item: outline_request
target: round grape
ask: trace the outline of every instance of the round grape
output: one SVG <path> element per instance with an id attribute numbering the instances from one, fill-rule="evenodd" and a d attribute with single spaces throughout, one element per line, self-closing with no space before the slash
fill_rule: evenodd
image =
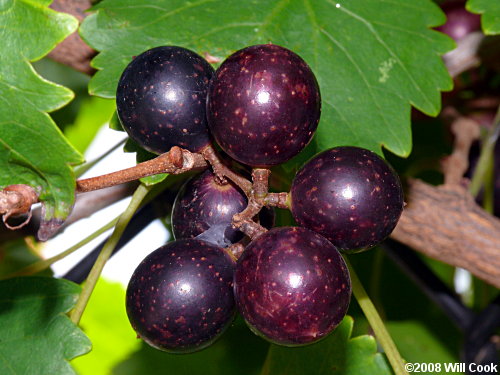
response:
<path id="1" fill-rule="evenodd" d="M 210 170 L 206 171 L 188 181 L 179 192 L 173 206 L 172 215 L 172 227 L 175 238 L 193 238 L 201 235 L 207 241 L 225 247 L 240 240 L 243 236 L 241 232 L 231 226 L 232 216 L 246 209 L 247 201 L 246 196 L 231 183 L 221 185 L 215 181 L 215 176 Z"/>
<path id="2" fill-rule="evenodd" d="M 343 258 L 331 243 L 319 234 L 304 228 L 296 227 L 281 227 L 272 229 L 253 240 L 246 248 L 237 263 L 235 275 L 235 297 L 239 311 L 253 331 L 273 343 L 289 346 L 303 345 L 315 342 L 329 334 L 341 321 L 347 312 L 351 295 L 350 276 Z"/>
<path id="3" fill-rule="evenodd" d="M 357 252 L 365 250 L 384 240 L 395 228 L 403 209 L 403 190 L 398 176 L 387 162 L 371 151 L 356 147 L 337 147 L 318 154 L 301 168 L 293 180 L 291 190 L 292 214 L 299 224 L 321 234 L 331 241 L 341 252 Z"/>
<path id="4" fill-rule="evenodd" d="M 171 220 L 174 237 L 178 239 L 183 238 L 198 238 L 222 247 L 226 247 L 242 239 L 243 233 L 232 227 L 232 219 L 234 215 L 243 211 L 247 205 L 247 198 L 232 182 L 222 185 L 217 182 L 214 175 L 209 169 L 201 174 L 190 179 L 177 194 L 172 211 Z M 270 207 L 265 207 L 258 213 L 260 224 L 266 228 L 271 228 L 274 224 L 274 210 Z"/>
<path id="5" fill-rule="evenodd" d="M 208 85 L 214 71 L 208 62 L 194 52 L 184 48 L 173 46 L 163 46 L 148 50 L 133 59 L 126 68 L 122 74 L 118 84 L 116 96 L 118 116 L 124 128 L 132 139 L 148 151 L 159 154 L 169 151 L 174 145 L 184 148 L 197 153 L 210 143 L 206 117 L 206 101 Z"/>
<path id="6" fill-rule="evenodd" d="M 209 127 L 215 139 L 224 151 L 237 161 L 251 166 L 266 167 L 283 163 L 299 153 L 310 141 L 319 123 L 321 102 L 318 84 L 313 73 L 305 61 L 293 52 L 280 46 L 268 44 L 248 47 L 236 52 L 225 60 L 216 72 L 210 85 L 207 104 L 207 112 Z"/>
<path id="7" fill-rule="evenodd" d="M 204 348 L 216 340 L 233 320 L 235 313 L 233 286 L 234 263 L 222 248 L 197 239 L 189 239 L 172 242 L 152 252 L 138 266 L 129 282 L 126 294 L 126 309 L 131 325 L 140 337 L 151 346 L 167 352 L 184 353 L 196 351 Z"/>

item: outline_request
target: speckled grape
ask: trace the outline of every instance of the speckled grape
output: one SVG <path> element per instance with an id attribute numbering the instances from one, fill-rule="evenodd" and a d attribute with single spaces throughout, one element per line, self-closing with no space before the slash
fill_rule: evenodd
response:
<path id="1" fill-rule="evenodd" d="M 231 226 L 232 216 L 246 209 L 247 201 L 246 196 L 231 183 L 223 185 L 216 182 L 214 175 L 209 169 L 199 175 L 194 177 L 185 184 L 178 194 L 172 210 L 172 227 L 175 238 L 192 238 L 201 235 L 204 240 L 225 247 L 241 239 L 243 234 Z"/>
<path id="2" fill-rule="evenodd" d="M 395 228 L 403 209 L 403 190 L 398 176 L 388 163 L 372 151 L 356 147 L 337 147 L 318 154 L 301 168 L 293 180 L 291 189 L 292 213 L 295 219 L 300 225 L 320 233 L 332 242 L 341 252 L 357 252 L 365 250 L 384 240 Z"/>
<path id="3" fill-rule="evenodd" d="M 197 351 L 209 345 L 218 338 L 233 320 L 235 313 L 233 286 L 234 263 L 222 248 L 197 239 L 191 239 L 172 242 L 152 252 L 138 266 L 130 280 L 126 294 L 126 308 L 128 317 L 132 326 L 140 338 L 155 348 L 168 352 L 183 353 Z"/>
<path id="4" fill-rule="evenodd" d="M 214 71 L 210 64 L 200 56 L 193 52 L 184 48 L 173 46 L 163 46 L 148 50 L 133 59 L 126 68 L 122 74 L 118 84 L 116 96 L 118 117 L 129 136 L 148 151 L 159 154 L 169 151 L 171 147 L 178 146 L 197 153 L 210 143 L 206 117 L 206 101 L 208 85 Z"/>
<path id="5" fill-rule="evenodd" d="M 329 334 L 341 321 L 347 312 L 351 295 L 351 286 L 349 273 L 342 257 L 332 244 L 322 236 L 305 228 L 297 227 L 279 227 L 270 230 L 251 242 L 238 260 L 235 275 L 235 298 L 240 312 L 252 330 L 273 343 L 289 346 L 303 345 L 315 342 Z"/>
<path id="6" fill-rule="evenodd" d="M 317 127 L 319 120 L 321 103 L 319 87 L 313 73 L 305 61 L 293 52 L 280 46 L 268 44 L 248 47 L 236 52 L 225 60 L 216 72 L 209 89 L 207 111 L 209 127 L 215 139 L 224 151 L 239 162 L 252 166 L 267 167 L 285 162 L 300 152 L 310 141 Z"/>

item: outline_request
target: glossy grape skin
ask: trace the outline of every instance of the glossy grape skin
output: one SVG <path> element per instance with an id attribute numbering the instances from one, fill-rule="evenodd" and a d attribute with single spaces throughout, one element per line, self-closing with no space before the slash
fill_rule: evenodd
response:
<path id="1" fill-rule="evenodd" d="M 225 60 L 216 72 L 210 85 L 207 104 L 207 112 L 209 127 L 216 141 L 226 153 L 239 162 L 256 167 L 267 167 L 285 162 L 300 152 L 310 141 L 317 127 L 319 120 L 321 103 L 319 87 L 312 71 L 300 57 L 291 51 L 280 46 L 267 44 L 248 47 L 234 53 Z"/>
<path id="2" fill-rule="evenodd" d="M 295 346 L 313 343 L 325 337 L 339 324 L 347 312 L 351 295 L 351 286 L 349 273 L 343 258 L 331 243 L 319 234 L 302 227 L 280 227 L 274 228 L 253 240 L 246 248 L 237 263 L 235 275 L 235 298 L 240 312 L 252 330 L 257 334 L 274 343 L 287 346 Z"/>
<path id="3" fill-rule="evenodd" d="M 182 47 L 170 46 L 163 46 L 151 49 L 134 58 L 126 68 L 122 74 L 118 84 L 116 96 L 118 117 L 129 136 L 148 151 L 159 154 L 169 151 L 171 147 L 178 146 L 197 153 L 210 143 L 209 134 L 206 119 L 206 99 L 209 82 L 214 72 L 210 64 L 200 56 L 193 52 Z"/>
<path id="4" fill-rule="evenodd" d="M 232 216 L 246 209 L 247 201 L 246 196 L 230 182 L 222 186 L 216 182 L 213 174 L 210 170 L 206 171 L 188 181 L 179 192 L 173 206 L 172 215 L 172 230 L 175 238 L 193 238 L 202 234 L 204 240 L 225 247 L 241 239 L 243 234 L 231 226 Z"/>
<path id="5" fill-rule="evenodd" d="M 341 252 L 359 252 L 374 246 L 386 238 L 395 228 L 403 209 L 403 190 L 398 176 L 388 163 L 371 151 L 356 147 L 337 147 L 318 154 L 304 165 L 295 176 L 290 192 L 293 218 L 301 225 L 321 234 L 331 241 Z"/>
<path id="6" fill-rule="evenodd" d="M 173 234 L 176 239 L 185 238 L 198 238 L 222 247 L 226 247 L 242 239 L 244 234 L 232 227 L 232 217 L 236 214 L 241 212 L 247 207 L 247 198 L 235 185 L 230 182 L 224 185 L 217 183 L 214 175 L 209 169 L 201 174 L 193 177 L 180 189 L 174 203 L 171 219 Z M 267 228 L 271 228 L 274 224 L 274 210 L 270 207 L 264 207 L 259 213 L 260 224 Z"/>
<path id="7" fill-rule="evenodd" d="M 189 239 L 172 242 L 156 250 L 147 256 L 136 269 L 128 285 L 126 296 L 126 308 L 128 317 L 133 328 L 142 339 L 154 348 L 173 353 L 187 353 L 203 349 L 215 341 L 231 323 L 235 315 L 235 307 L 233 291 L 233 283 L 234 263 L 222 248 L 197 239 Z"/>

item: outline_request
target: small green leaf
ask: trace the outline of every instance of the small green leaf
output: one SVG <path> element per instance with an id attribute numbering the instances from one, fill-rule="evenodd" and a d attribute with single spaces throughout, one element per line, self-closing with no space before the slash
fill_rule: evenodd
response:
<path id="1" fill-rule="evenodd" d="M 114 130 L 121 131 L 125 131 L 119 119 L 116 111 L 115 111 L 111 118 L 109 123 L 109 127 Z"/>
<path id="2" fill-rule="evenodd" d="M 429 0 L 400 1 L 382 0 L 335 1 L 262 0 L 247 1 L 231 0 L 201 0 L 189 2 L 178 0 L 137 1 L 133 0 L 104 0 L 93 8 L 96 12 L 85 19 L 80 30 L 82 37 L 94 48 L 102 52 L 92 62 L 98 71 L 89 84 L 90 92 L 103 97 L 114 97 L 118 80 L 123 70 L 135 55 L 155 46 L 173 44 L 192 49 L 202 54 L 206 52 L 223 59 L 231 53 L 251 44 L 274 43 L 287 47 L 301 55 L 309 64 L 317 76 L 321 89 L 323 106 L 321 121 L 313 143 L 316 152 L 330 147 L 347 144 L 365 147 L 381 153 L 382 146 L 401 156 L 406 156 L 411 152 L 410 105 L 434 116 L 440 111 L 440 90 L 452 89 L 452 82 L 439 55 L 454 48 L 454 44 L 449 37 L 428 28 L 444 23 L 445 17 L 436 4 Z"/>
<path id="3" fill-rule="evenodd" d="M 73 92 L 63 87 L 46 81 L 36 73 L 30 63 L 43 57 L 61 41 L 77 28 L 78 22 L 74 17 L 47 8 L 51 1 L 32 0 L 30 1 L 2 1 L 0 7 L 0 27 L 2 38 L 2 52 L 0 56 L 0 171 L 0 187 L 12 184 L 27 184 L 35 188 L 45 206 L 44 220 L 63 219 L 69 214 L 74 200 L 74 178 L 70 166 L 83 162 L 81 155 L 68 143 L 47 113 L 63 106 L 73 98 Z"/>
<path id="4" fill-rule="evenodd" d="M 73 324 L 65 314 L 74 306 L 80 292 L 80 287 L 68 281 L 45 277 L 24 277 L 0 281 L 0 373 L 7 375 L 65 375 L 76 374 L 67 361 L 77 356 L 84 354 L 90 350 L 90 342 L 80 329 Z"/>
<path id="5" fill-rule="evenodd" d="M 346 316 L 340 325 L 329 336 L 318 343 L 302 347 L 290 348 L 275 345 L 271 346 L 262 375 L 301 375 L 305 374 L 326 375 L 363 375 L 367 374 L 374 375 L 385 375 L 390 374 L 391 370 L 383 355 L 377 352 L 377 345 L 375 340 L 372 336 L 366 335 L 351 338 L 354 321 L 350 316 Z"/>
<path id="6" fill-rule="evenodd" d="M 468 0 L 466 7 L 470 11 L 478 14 L 482 14 L 481 20 L 482 24 L 482 28 L 485 34 L 489 35 L 500 34 L 500 2 L 496 0 Z"/>

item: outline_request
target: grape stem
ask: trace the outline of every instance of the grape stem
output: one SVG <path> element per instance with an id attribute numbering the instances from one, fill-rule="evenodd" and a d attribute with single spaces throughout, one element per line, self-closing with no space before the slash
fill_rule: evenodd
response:
<path id="1" fill-rule="evenodd" d="M 105 188 L 157 174 L 165 173 L 178 174 L 184 173 L 193 169 L 207 168 L 207 163 L 201 154 L 191 152 L 174 145 L 170 151 L 150 160 L 140 163 L 133 167 L 104 175 L 76 181 L 76 189 L 77 193 L 81 193 Z"/>
<path id="2" fill-rule="evenodd" d="M 396 346 L 386 328 L 374 305 L 365 290 L 353 267 L 345 256 L 344 257 L 345 261 L 349 269 L 351 280 L 353 293 L 357 301 L 371 326 L 378 341 L 382 347 L 394 371 L 395 375 L 408 375 L 408 373 L 405 369 L 405 362 L 402 358 Z"/>
<path id="3" fill-rule="evenodd" d="M 291 210 L 291 205 L 290 194 L 287 192 L 281 192 L 279 193 L 268 193 L 264 199 L 263 200 L 265 206 L 270 206 L 285 209 Z"/>
<path id="4" fill-rule="evenodd" d="M 222 184 L 228 183 L 225 178 L 227 178 L 230 180 L 240 188 L 248 198 L 251 194 L 252 188 L 252 183 L 242 176 L 238 174 L 226 166 L 222 161 L 220 157 L 214 148 L 210 143 L 209 145 L 202 150 L 201 153 L 205 159 L 211 166 L 216 177 L 218 182 Z"/>
<path id="5" fill-rule="evenodd" d="M 247 207 L 241 212 L 233 216 L 232 225 L 247 235 L 250 239 L 254 239 L 267 231 L 264 227 L 252 220 L 261 210 L 264 206 L 264 200 L 268 194 L 268 189 L 270 169 L 256 168 L 252 170 L 252 187 L 247 195 L 248 201 Z"/>
<path id="6" fill-rule="evenodd" d="M 106 263 L 132 217 L 139 207 L 151 189 L 150 187 L 140 184 L 134 193 L 131 201 L 125 211 L 119 217 L 113 232 L 102 249 L 83 286 L 82 291 L 74 308 L 69 314 L 70 318 L 75 324 L 79 324 L 82 315 L 85 309 L 97 282 Z"/>

